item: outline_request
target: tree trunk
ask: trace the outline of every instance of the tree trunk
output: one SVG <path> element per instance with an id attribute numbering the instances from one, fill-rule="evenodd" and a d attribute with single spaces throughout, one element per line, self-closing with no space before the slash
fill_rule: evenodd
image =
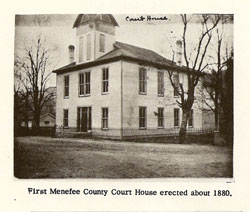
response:
<path id="1" fill-rule="evenodd" d="M 214 110 L 215 120 L 215 130 L 218 131 L 219 131 L 219 108 L 218 99 L 215 99 L 215 106 Z"/>
<path id="2" fill-rule="evenodd" d="M 185 111 L 185 109 L 182 114 L 182 120 L 180 129 L 179 134 L 179 143 L 181 144 L 185 143 L 186 139 L 186 128 L 189 115 L 189 111 Z"/>
<path id="3" fill-rule="evenodd" d="M 39 109 L 35 110 L 34 115 L 34 129 L 35 131 L 39 131 L 40 123 L 40 113 L 41 112 L 37 111 Z"/>

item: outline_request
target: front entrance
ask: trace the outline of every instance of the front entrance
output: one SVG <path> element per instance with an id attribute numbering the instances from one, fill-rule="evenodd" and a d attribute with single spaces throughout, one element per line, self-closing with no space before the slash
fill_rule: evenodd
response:
<path id="1" fill-rule="evenodd" d="M 91 107 L 78 107 L 77 110 L 77 131 L 80 132 L 87 132 L 91 131 Z"/>

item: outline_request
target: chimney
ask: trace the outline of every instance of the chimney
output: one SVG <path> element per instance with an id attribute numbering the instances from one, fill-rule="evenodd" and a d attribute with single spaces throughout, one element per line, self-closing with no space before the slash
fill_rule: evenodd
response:
<path id="1" fill-rule="evenodd" d="M 176 61 L 177 65 L 181 66 L 182 64 L 182 41 L 181 40 L 177 40 L 176 43 Z"/>
<path id="2" fill-rule="evenodd" d="M 75 47 L 73 45 L 69 45 L 68 48 L 68 52 L 69 56 L 68 54 L 69 58 L 69 63 L 73 63 L 74 61 L 74 55 Z"/>

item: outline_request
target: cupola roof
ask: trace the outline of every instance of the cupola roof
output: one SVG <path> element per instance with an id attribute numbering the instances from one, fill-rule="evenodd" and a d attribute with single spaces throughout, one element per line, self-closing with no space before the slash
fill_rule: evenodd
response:
<path id="1" fill-rule="evenodd" d="M 115 26 L 119 26 L 113 15 L 109 14 L 79 14 L 76 19 L 73 25 L 73 28 L 77 27 L 82 24 L 86 23 L 90 21 L 101 21 L 109 23 L 114 25 Z"/>

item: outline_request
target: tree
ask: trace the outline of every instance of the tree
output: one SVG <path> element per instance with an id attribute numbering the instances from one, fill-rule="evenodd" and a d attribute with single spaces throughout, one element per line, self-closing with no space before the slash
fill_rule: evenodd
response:
<path id="1" fill-rule="evenodd" d="M 26 92 L 23 85 L 24 81 L 24 79 L 22 73 L 22 68 L 20 62 L 19 57 L 16 57 L 14 63 L 14 130 L 15 134 L 19 134 L 19 130 L 21 129 L 21 123 L 24 122 L 24 126 L 27 127 L 28 127 L 28 120 L 29 122 L 28 115 L 28 110 L 29 100 L 28 102 L 29 96 L 29 92 Z"/>
<path id="2" fill-rule="evenodd" d="M 221 17 L 218 15 L 196 15 L 195 17 L 200 19 L 201 27 L 201 33 L 199 38 L 195 50 L 190 51 L 190 55 L 188 52 L 191 48 L 188 48 L 187 34 L 188 24 L 193 16 L 189 17 L 184 13 L 181 18 L 183 25 L 183 32 L 181 42 L 182 40 L 185 65 L 186 66 L 182 68 L 184 68 L 186 72 L 188 82 L 186 87 L 181 83 L 174 81 L 173 77 L 173 73 L 178 71 L 174 68 L 168 71 L 169 78 L 172 86 L 178 94 L 178 96 L 181 98 L 176 100 L 177 104 L 182 110 L 182 117 L 180 129 L 179 134 L 179 143 L 185 143 L 187 122 L 189 118 L 190 112 L 194 102 L 195 98 L 195 90 L 201 76 L 203 72 L 209 64 L 203 64 L 208 48 L 212 38 L 212 33 L 214 29 L 215 29 L 219 22 Z"/>
<path id="3" fill-rule="evenodd" d="M 233 53 L 232 51 L 231 57 L 225 62 L 226 66 L 222 74 L 223 89 L 222 89 L 220 109 L 220 131 L 228 143 L 232 145 L 233 143 L 233 70 L 234 58 Z"/>
<path id="4" fill-rule="evenodd" d="M 19 78 L 21 85 L 19 84 L 17 93 L 22 96 L 26 107 L 32 112 L 33 116 L 33 126 L 35 129 L 39 129 L 40 117 L 43 106 L 54 97 L 54 93 L 49 93 L 48 90 L 47 83 L 52 72 L 52 51 L 48 48 L 46 44 L 46 40 L 40 36 L 35 40 L 24 44 L 23 57 L 16 57 L 15 64 L 16 70 L 18 70 Z M 15 87 L 16 92 L 18 87 Z"/>
<path id="5" fill-rule="evenodd" d="M 215 56 L 213 59 L 213 63 L 209 64 L 209 69 L 211 70 L 211 74 L 207 75 L 203 83 L 203 87 L 206 93 L 211 101 L 206 101 L 205 97 L 203 102 L 210 108 L 210 110 L 214 112 L 215 116 L 215 127 L 216 131 L 219 131 L 219 126 L 220 120 L 219 122 L 221 111 L 221 106 L 223 98 L 223 89 L 224 91 L 223 84 L 223 73 L 222 73 L 224 69 L 227 65 L 227 61 L 232 57 L 233 51 L 232 47 L 228 47 L 228 42 L 226 42 L 225 36 L 224 25 L 232 21 L 233 18 L 232 15 L 222 15 L 221 18 L 220 23 L 216 30 L 215 43 L 214 48 Z"/>

